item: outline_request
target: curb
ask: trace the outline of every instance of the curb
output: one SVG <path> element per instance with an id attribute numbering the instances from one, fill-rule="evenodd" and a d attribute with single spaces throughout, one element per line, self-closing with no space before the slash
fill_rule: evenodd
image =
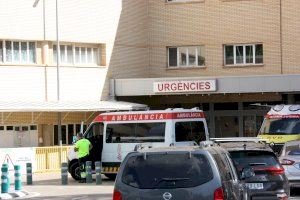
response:
<path id="1" fill-rule="evenodd" d="M 30 194 L 26 191 L 24 190 L 20 191 L 15 191 L 8 193 L 0 193 L 0 200 L 5 199 L 11 199 L 21 197 L 23 197 Z"/>

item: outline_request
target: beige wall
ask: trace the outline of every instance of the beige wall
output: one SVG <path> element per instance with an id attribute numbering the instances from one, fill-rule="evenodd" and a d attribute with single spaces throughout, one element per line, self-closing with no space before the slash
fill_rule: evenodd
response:
<path id="1" fill-rule="evenodd" d="M 150 77 L 199 76 L 223 76 L 271 74 L 280 74 L 280 7 L 279 0 L 271 0 L 265 1 L 261 0 L 241 1 L 208 0 L 196 3 L 183 3 L 177 4 L 167 3 L 163 0 L 149 0 L 149 20 L 150 56 Z M 264 66 L 257 66 L 237 67 L 231 68 L 223 66 L 223 44 L 238 44 L 240 43 L 263 43 L 264 51 Z M 205 45 L 206 51 L 206 66 L 202 69 L 177 70 L 167 69 L 167 46 L 180 46 L 183 45 Z"/>
<path id="2" fill-rule="evenodd" d="M 283 0 L 282 3 L 282 17 L 283 15 L 282 22 L 282 28 L 283 32 L 282 36 L 283 44 L 283 67 L 284 65 L 283 72 L 286 73 L 300 73 L 300 52 L 300 4 L 298 0 Z"/>

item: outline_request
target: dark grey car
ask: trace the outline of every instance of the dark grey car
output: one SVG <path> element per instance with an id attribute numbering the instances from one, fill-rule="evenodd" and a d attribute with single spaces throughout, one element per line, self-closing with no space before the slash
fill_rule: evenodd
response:
<path id="1" fill-rule="evenodd" d="M 150 149 L 141 151 L 133 152 L 127 155 L 122 164 L 116 179 L 113 198 L 115 200 L 189 200 L 199 200 L 203 199 L 208 200 L 239 200 L 243 199 L 245 195 L 242 186 L 239 182 L 234 166 L 229 157 L 228 153 L 219 147 L 209 147 L 205 148 L 195 147 L 171 147 L 169 148 Z"/>
<path id="2" fill-rule="evenodd" d="M 251 167 L 255 175 L 252 177 L 244 180 L 246 186 L 249 190 L 250 195 L 252 200 L 259 199 L 266 199 L 270 200 L 275 199 L 287 199 L 289 195 L 290 191 L 288 180 L 284 172 L 284 169 L 279 162 L 278 158 L 270 147 L 266 144 L 262 142 L 256 141 L 257 142 L 251 141 L 238 141 L 232 142 L 223 140 L 222 142 L 218 142 L 219 145 L 229 151 L 231 158 L 240 174 L 242 174 L 242 170 Z"/>

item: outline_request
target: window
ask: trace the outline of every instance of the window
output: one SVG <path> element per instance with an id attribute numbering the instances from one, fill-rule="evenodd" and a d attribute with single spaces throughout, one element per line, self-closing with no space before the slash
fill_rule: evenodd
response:
<path id="1" fill-rule="evenodd" d="M 190 152 L 184 152 L 180 153 L 168 153 L 146 154 L 146 159 L 144 159 L 144 155 L 131 156 L 125 164 L 124 171 L 122 175 L 122 182 L 133 187 L 143 189 L 163 189 L 161 188 L 167 189 L 182 188 L 195 187 L 204 184 L 213 179 L 213 173 L 210 164 L 205 155 L 192 153 L 190 157 Z"/>
<path id="2" fill-rule="evenodd" d="M 19 63 L 24 64 L 28 63 L 28 64 L 32 63 L 36 63 L 36 44 L 35 42 L 15 41 L 0 41 L 0 62 L 7 63 Z"/>
<path id="3" fill-rule="evenodd" d="M 60 62 L 63 64 L 73 64 L 73 53 L 72 46 L 70 45 L 60 45 Z M 57 60 L 57 46 L 55 45 L 53 45 L 53 49 L 54 61 L 56 64 Z"/>
<path id="4" fill-rule="evenodd" d="M 30 130 L 37 130 L 37 126 L 35 125 L 30 125 Z"/>
<path id="5" fill-rule="evenodd" d="M 88 129 L 86 133 L 84 134 L 86 134 L 85 137 L 89 139 L 95 137 L 99 137 L 97 136 L 103 135 L 103 123 L 93 123 Z"/>
<path id="6" fill-rule="evenodd" d="M 224 48 L 224 59 L 225 65 L 238 65 L 257 64 L 263 64 L 263 45 L 261 44 L 252 44 L 248 45 L 225 45 Z"/>
<path id="7" fill-rule="evenodd" d="M 80 47 L 75 47 L 75 54 L 76 58 L 75 60 L 76 64 L 99 64 L 99 50 L 98 48 Z"/>
<path id="8" fill-rule="evenodd" d="M 195 67 L 204 66 L 205 64 L 205 50 L 204 46 L 188 46 L 186 47 L 169 47 L 168 50 L 168 65 L 170 68 L 175 67 Z"/>
<path id="9" fill-rule="evenodd" d="M 165 130 L 165 123 L 123 123 L 121 124 L 109 124 L 107 125 L 106 136 L 106 142 L 109 143 L 133 143 L 154 142 L 164 142 Z"/>
<path id="10" fill-rule="evenodd" d="M 206 138 L 205 134 L 204 123 L 201 121 L 196 121 L 194 122 L 176 122 L 175 125 L 175 136 L 176 142 L 189 141 L 194 141 L 197 143 L 201 142 L 199 141 L 204 141 Z"/>
<path id="11" fill-rule="evenodd" d="M 92 64 L 96 65 L 100 64 L 100 52 L 98 48 L 86 47 L 81 47 L 69 45 L 60 45 L 60 62 L 63 64 Z M 56 64 L 57 60 L 57 50 L 56 45 L 53 45 L 53 60 Z"/>
<path id="12" fill-rule="evenodd" d="M 7 126 L 6 129 L 8 131 L 13 131 L 13 126 Z"/>

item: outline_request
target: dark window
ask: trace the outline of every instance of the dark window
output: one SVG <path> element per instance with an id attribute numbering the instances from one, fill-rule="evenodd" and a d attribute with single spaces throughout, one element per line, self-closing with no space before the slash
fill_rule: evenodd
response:
<path id="1" fill-rule="evenodd" d="M 255 63 L 263 63 L 263 46 L 262 44 L 258 44 L 256 45 L 255 46 L 255 50 L 256 48 L 255 55 Z"/>
<path id="2" fill-rule="evenodd" d="M 79 133 L 81 128 L 81 124 L 76 124 L 76 133 Z M 83 125 L 83 134 L 86 130 L 87 126 L 85 125 Z"/>
<path id="3" fill-rule="evenodd" d="M 77 137 L 76 136 L 76 132 L 74 132 L 74 125 L 72 124 L 68 124 L 68 144 L 72 144 L 73 142 L 73 136 Z"/>
<path id="4" fill-rule="evenodd" d="M 296 144 L 294 144 L 286 147 L 285 152 L 286 150 L 286 155 L 300 155 L 300 146 L 299 148 L 300 143 Z"/>
<path id="5" fill-rule="evenodd" d="M 29 130 L 28 126 L 23 126 L 21 127 L 22 131 L 28 131 Z"/>
<path id="6" fill-rule="evenodd" d="M 16 131 L 20 131 L 21 130 L 19 126 L 15 126 L 17 127 L 14 127 L 15 132 Z"/>
<path id="7" fill-rule="evenodd" d="M 85 136 L 87 138 L 91 138 L 96 136 L 103 135 L 103 123 L 93 123 L 88 129 Z"/>
<path id="8" fill-rule="evenodd" d="M 177 66 L 177 48 L 170 48 L 168 49 L 169 51 L 169 66 Z"/>
<path id="9" fill-rule="evenodd" d="M 162 153 L 164 154 L 146 155 L 146 157 L 142 155 L 130 157 L 127 162 L 122 176 L 122 182 L 133 187 L 142 189 L 169 188 L 182 188 L 193 187 L 204 184 L 209 181 L 213 178 L 213 174 L 209 163 L 207 159 L 204 155 L 194 154 L 186 153 L 178 154 L 166 153 Z"/>
<path id="10" fill-rule="evenodd" d="M 37 130 L 37 126 L 35 125 L 30 125 L 30 130 Z"/>
<path id="11" fill-rule="evenodd" d="M 234 63 L 234 57 L 233 50 L 233 46 L 225 46 L 225 65 L 233 65 Z"/>
<path id="12" fill-rule="evenodd" d="M 300 149 L 296 149 L 298 150 L 291 150 L 289 153 L 288 151 L 288 155 L 296 156 L 300 156 Z"/>
<path id="13" fill-rule="evenodd" d="M 280 119 L 266 119 L 263 124 L 262 127 L 263 127 L 262 129 L 263 133 L 272 135 L 280 135 L 299 134 L 300 132 L 300 120 L 297 118 L 282 118 Z"/>
<path id="14" fill-rule="evenodd" d="M 8 131 L 12 131 L 13 130 L 13 126 L 7 126 L 6 129 Z"/>
<path id="15" fill-rule="evenodd" d="M 61 132 L 62 136 L 61 141 L 62 139 L 62 144 L 66 144 L 67 139 L 66 136 L 67 138 L 66 131 L 66 125 L 61 125 Z M 58 140 L 58 125 L 54 125 L 54 145 L 59 145 Z"/>
<path id="16" fill-rule="evenodd" d="M 186 122 L 176 122 L 175 125 L 175 137 L 176 142 L 189 141 L 194 141 L 198 143 L 201 141 L 203 141 L 206 139 L 205 132 L 204 123 L 201 121 L 195 121 L 193 122 L 190 121 Z"/>
<path id="17" fill-rule="evenodd" d="M 249 166 L 254 168 L 254 170 L 259 168 L 270 167 L 277 167 L 280 165 L 279 164 L 276 157 L 272 152 L 262 151 L 233 151 L 231 152 L 230 152 L 232 159 L 238 170 L 241 174 L 242 169 Z"/>
<path id="18" fill-rule="evenodd" d="M 152 142 L 164 142 L 165 130 L 165 123 L 133 123 L 111 124 L 107 124 L 106 137 L 106 142 L 109 143 L 131 143 Z"/>
<path id="19" fill-rule="evenodd" d="M 0 126 L 0 130 L 3 131 L 4 130 L 4 126 Z"/>

